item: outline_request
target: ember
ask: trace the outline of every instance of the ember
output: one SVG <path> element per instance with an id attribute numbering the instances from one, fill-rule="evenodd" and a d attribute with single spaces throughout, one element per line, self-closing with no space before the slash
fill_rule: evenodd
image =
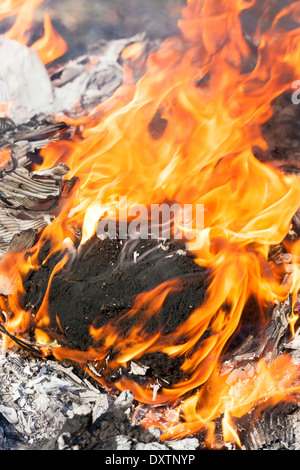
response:
<path id="1" fill-rule="evenodd" d="M 45 13 L 41 38 L 33 25 L 34 12 L 42 7 L 43 0 L 11 0 L 0 9 L 0 19 L 15 17 L 15 22 L 0 39 L 0 55 L 12 51 L 5 63 L 0 92 L 2 116 L 0 135 L 0 323 L 4 353 L 8 359 L 15 346 L 23 354 L 71 366 L 88 387 L 110 398 L 99 416 L 94 417 L 92 404 L 82 413 L 65 413 L 63 430 L 59 421 L 56 437 L 48 436 L 42 442 L 43 448 L 76 449 L 167 449 L 276 448 L 279 440 L 284 448 L 296 448 L 300 413 L 299 299 L 300 211 L 298 106 L 292 96 L 299 75 L 300 2 L 278 2 L 191 0 L 183 7 L 175 34 L 157 38 L 135 30 L 127 38 L 100 39 L 70 59 L 66 41 L 53 27 L 49 13 Z M 0 411 L 11 426 L 17 422 L 15 406 L 3 405 Z M 287 432 L 270 435 L 269 421 L 279 415 Z M 35 399 L 36 408 L 47 410 L 49 399 L 44 393 Z M 25 70 L 22 77 L 14 72 L 13 61 Z M 39 372 L 30 382 L 34 385 L 43 380 Z M 32 88 L 30 75 L 35 75 L 36 87 Z M 27 431 L 32 432 L 33 422 L 26 422 Z M 25 398 L 17 395 L 13 403 Z M 167 209 L 169 221 L 162 212 Z"/>

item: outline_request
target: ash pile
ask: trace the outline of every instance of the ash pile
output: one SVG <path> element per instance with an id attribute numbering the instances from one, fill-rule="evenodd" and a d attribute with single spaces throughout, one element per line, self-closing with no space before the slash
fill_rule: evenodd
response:
<path id="1" fill-rule="evenodd" d="M 205 432 L 182 439 L 161 442 L 162 431 L 154 426 L 146 429 L 140 424 L 151 405 L 138 405 L 130 391 L 125 391 L 118 395 L 108 393 L 95 381 L 74 364 L 58 362 L 50 358 L 44 359 L 36 357 L 28 351 L 23 349 L 8 352 L 0 357 L 0 450 L 142 450 L 171 451 L 180 450 L 189 451 L 205 449 Z M 299 404 L 281 402 L 275 406 L 265 409 L 259 417 L 255 415 L 255 410 L 234 421 L 244 450 L 299 450 L 300 414 Z M 288 350 L 296 364 L 300 362 L 300 342 L 298 334 L 293 341 L 288 341 L 289 336 L 288 317 L 291 312 L 291 304 L 289 300 L 275 307 L 270 324 L 261 334 L 260 348 L 258 345 L 258 338 L 250 337 L 224 361 L 225 367 L 232 366 L 231 376 L 242 376 L 249 368 L 254 367 L 260 355 L 267 351 L 273 358 Z M 216 425 L 216 436 L 222 441 L 221 416 Z M 135 368 L 132 363 L 132 374 L 141 374 L 141 365 Z M 236 444 L 225 444 L 224 449 L 238 450 Z M 158 381 L 163 381 L 165 374 L 162 370 Z"/>
<path id="2" fill-rule="evenodd" d="M 133 424 L 131 419 L 134 412 L 135 402 L 131 392 L 124 392 L 117 398 L 109 395 L 95 382 L 91 381 L 90 377 L 84 376 L 71 366 L 48 359 L 44 361 L 22 350 L 1 356 L 0 365 L 1 384 L 0 397 L 0 450 L 135 450 L 176 449 L 193 450 L 199 447 L 199 442 L 195 437 L 161 444 L 160 439 L 160 430 L 156 428 L 146 430 L 137 424 Z"/>

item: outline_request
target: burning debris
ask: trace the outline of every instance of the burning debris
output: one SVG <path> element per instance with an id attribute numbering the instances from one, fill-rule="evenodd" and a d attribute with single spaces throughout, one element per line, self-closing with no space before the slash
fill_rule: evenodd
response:
<path id="1" fill-rule="evenodd" d="M 156 43 L 148 40 L 143 33 L 129 38 L 109 41 L 101 40 L 88 50 L 88 53 L 61 66 L 53 67 L 50 71 L 50 77 L 54 92 L 54 99 L 53 110 L 58 113 L 62 111 L 68 113 L 76 108 L 77 112 L 83 110 L 86 112 L 94 109 L 96 105 L 109 99 L 122 84 L 124 80 L 124 71 L 121 65 L 123 51 L 132 45 L 137 43 L 141 44 L 142 49 L 142 53 L 146 58 L 148 53 L 156 47 Z M 142 66 L 142 57 L 141 62 L 140 66 Z"/>
<path id="2" fill-rule="evenodd" d="M 135 241 L 131 247 L 128 243 L 124 245 L 120 240 L 103 240 L 93 237 L 80 251 L 69 269 L 56 275 L 53 280 L 49 294 L 50 329 L 55 329 L 62 345 L 83 350 L 89 345 L 93 344 L 89 331 L 91 324 L 97 329 L 109 323 L 119 323 L 118 327 L 120 338 L 131 326 L 128 319 L 123 320 L 124 315 L 133 308 L 135 296 L 156 288 L 170 280 L 180 278 L 185 287 L 186 293 L 183 299 L 179 292 L 166 302 L 156 318 L 150 318 L 143 328 L 150 333 L 166 335 L 175 330 L 204 299 L 207 282 L 207 272 L 195 264 L 192 256 L 186 252 L 182 256 L 179 244 L 174 241 L 162 244 L 157 241 Z M 57 254 L 47 260 L 39 270 L 30 274 L 24 282 L 25 291 L 24 308 L 30 307 L 34 315 L 38 314 L 53 268 L 61 254 Z M 135 263 L 134 252 L 140 255 Z M 47 247 L 42 255 L 47 256 Z"/>
<path id="3" fill-rule="evenodd" d="M 166 411 L 159 407 L 153 410 L 151 405 L 139 407 L 131 392 L 126 391 L 120 394 L 118 398 L 104 391 L 97 382 L 81 373 L 75 365 L 65 364 L 50 359 L 42 360 L 23 350 L 2 356 L 0 372 L 2 377 L 1 398 L 1 449 L 49 449 L 118 450 L 188 450 L 205 449 L 205 433 L 200 433 L 193 437 L 177 440 L 162 442 L 160 428 L 153 426 L 146 430 L 141 424 L 148 414 L 154 413 L 163 416 Z M 264 408 L 259 419 L 255 415 L 254 410 L 235 421 L 241 440 L 241 449 L 291 449 L 298 450 L 299 446 L 298 438 L 300 421 L 300 412 L 297 403 L 286 404 L 284 401 L 278 405 Z M 274 310 L 271 322 L 261 335 L 262 343 L 274 360 L 291 350 L 294 363 L 299 363 L 299 342 L 297 337 L 292 341 L 286 341 L 289 337 L 289 325 L 287 319 L 291 310 L 291 305 L 289 300 L 277 306 Z M 254 374 L 261 352 L 257 347 L 257 338 L 249 338 L 244 347 L 232 352 L 229 358 L 224 360 L 224 369 L 231 371 L 226 380 L 230 383 L 235 383 L 238 377 L 241 382 Z M 142 370 L 133 363 L 131 373 L 140 375 Z M 217 436 L 222 443 L 222 430 L 219 422 Z"/>
<path id="4" fill-rule="evenodd" d="M 157 428 L 146 430 L 140 426 L 132 424 L 131 419 L 135 407 L 133 395 L 129 392 L 124 392 L 115 400 L 89 379 L 83 378 L 70 366 L 63 365 L 51 360 L 41 361 L 23 352 L 19 354 L 14 353 L 2 357 L 0 372 L 3 383 L 1 393 L 0 450 L 25 450 L 29 449 L 50 450 L 82 449 L 87 450 L 127 450 L 176 449 L 176 445 L 185 450 L 195 450 L 199 445 L 197 438 L 188 438 L 181 442 L 174 441 L 164 444 L 160 442 L 161 431 Z"/>
<path id="5" fill-rule="evenodd" d="M 0 448 L 151 450 L 190 450 L 210 448 L 273 449 L 297 449 L 299 438 L 299 265 L 300 205 L 298 151 L 299 143 L 294 123 L 300 113 L 290 99 L 290 82 L 298 79 L 299 4 L 290 1 L 284 6 L 275 4 L 263 15 L 257 2 L 239 3 L 190 0 L 183 10 L 177 36 L 151 41 L 144 33 L 125 38 L 98 41 L 77 57 L 58 63 L 54 60 L 66 53 L 66 43 L 53 27 L 48 14 L 44 20 L 44 37 L 29 42 L 31 19 L 23 15 L 28 6 L 33 13 L 35 1 L 11 2 L 11 14 L 18 15 L 15 25 L 0 40 L 0 56 L 5 55 L 0 91 L 2 117 L 0 123 L 0 324 L 3 352 L 0 363 L 3 386 L 0 390 Z M 141 226 L 148 218 L 142 208 L 167 206 L 171 215 L 175 202 L 179 207 L 204 205 L 205 226 L 199 229 L 186 217 L 171 217 L 171 237 L 143 238 Z M 124 211 L 131 214 L 127 222 L 134 225 L 138 237 L 121 237 Z M 118 213 L 118 233 L 111 234 L 109 221 Z M 0 8 L 0 19 L 11 15 Z M 99 236 L 100 223 L 108 229 Z M 25 74 L 15 73 L 17 64 Z M 167 223 L 162 216 L 159 230 Z"/>

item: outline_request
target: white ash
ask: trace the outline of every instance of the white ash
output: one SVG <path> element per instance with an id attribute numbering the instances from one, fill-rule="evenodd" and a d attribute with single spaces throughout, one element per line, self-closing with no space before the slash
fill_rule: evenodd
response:
<path id="1" fill-rule="evenodd" d="M 155 443 L 150 443 L 146 444 L 142 443 L 138 443 L 136 446 L 136 450 L 145 450 L 149 451 L 152 450 L 157 451 L 164 450 L 168 450 L 169 448 L 165 445 L 161 443 L 159 443 L 153 442 Z"/>
<path id="2" fill-rule="evenodd" d="M 173 450 L 188 450 L 186 451 L 198 449 L 199 443 L 199 442 L 197 438 L 193 437 L 189 437 L 181 440 L 167 441 L 165 441 L 165 445 L 166 445 Z"/>
<path id="3" fill-rule="evenodd" d="M 136 450 L 157 450 L 155 451 L 164 450 L 172 450 L 176 451 L 180 450 L 191 451 L 196 450 L 199 446 L 199 442 L 197 438 L 183 438 L 185 439 L 170 441 L 166 441 L 163 443 L 155 442 L 146 444 L 140 443 L 136 446 Z"/>
<path id="4" fill-rule="evenodd" d="M 134 401 L 134 397 L 132 393 L 130 391 L 126 390 L 127 391 L 122 392 L 116 400 L 115 399 L 114 405 L 119 408 L 121 409 L 125 409 L 125 410 L 131 406 L 129 405 L 132 405 Z"/>
<path id="5" fill-rule="evenodd" d="M 86 416 L 91 413 L 93 422 L 106 413 L 111 405 L 129 418 L 135 407 L 133 394 L 127 390 L 123 392 L 116 398 L 98 388 L 91 382 L 89 377 L 83 379 L 77 376 L 72 366 L 68 366 L 54 360 L 35 357 L 22 351 L 9 350 L 0 355 L 0 450 L 28 449 L 33 447 L 37 449 L 42 448 L 44 444 L 57 438 L 57 446 L 59 450 L 71 449 L 75 450 L 76 446 L 69 444 L 72 436 L 65 432 L 60 433 L 66 422 L 78 415 Z M 114 438 L 114 450 L 131 450 L 196 449 L 199 444 L 197 438 L 190 441 L 186 439 L 165 443 L 160 442 L 161 431 L 153 426 L 148 432 L 152 434 L 154 442 L 149 443 L 139 442 L 129 436 L 120 434 Z M 10 426 L 8 436 L 5 436 L 6 426 Z M 3 426 L 3 418 L 7 424 Z"/>
<path id="6" fill-rule="evenodd" d="M 131 450 L 132 448 L 132 441 L 126 436 L 120 435 L 115 438 L 116 444 L 116 449 L 119 450 Z"/>
<path id="7" fill-rule="evenodd" d="M 28 444 L 37 444 L 56 436 L 67 419 L 72 417 L 76 414 L 87 413 L 94 409 L 96 418 L 107 409 L 112 399 L 105 393 L 101 393 L 88 379 L 82 380 L 76 375 L 71 367 L 67 367 L 55 361 L 23 356 L 10 350 L 7 354 L 0 355 L 0 375 L 1 379 L 0 394 L 0 415 L 4 416 L 9 423 L 14 425 L 15 430 L 20 433 Z"/>
<path id="8" fill-rule="evenodd" d="M 1 73 L 0 71 L 2 96 L 5 96 L 9 104 L 8 114 L 17 124 L 26 120 L 40 112 L 51 112 L 54 102 L 53 90 L 49 76 L 46 69 L 35 51 L 15 41 L 0 35 L 0 51 Z"/>
<path id="9" fill-rule="evenodd" d="M 144 376 L 149 368 L 148 366 L 140 365 L 136 363 L 133 361 L 131 361 L 130 366 L 130 373 L 134 375 L 140 376 Z"/>

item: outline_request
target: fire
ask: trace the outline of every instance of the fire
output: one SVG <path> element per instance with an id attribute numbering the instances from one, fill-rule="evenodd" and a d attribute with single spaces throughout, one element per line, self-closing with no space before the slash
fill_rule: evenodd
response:
<path id="1" fill-rule="evenodd" d="M 5 167 L 10 159 L 11 155 L 10 150 L 6 149 L 0 151 L 0 171 L 5 168 Z"/>
<path id="2" fill-rule="evenodd" d="M 139 59 L 143 52 L 143 47 L 142 43 L 138 42 L 136 42 L 128 46 L 123 50 L 121 55 L 123 60 L 129 60 L 134 61 Z"/>
<path id="3" fill-rule="evenodd" d="M 66 53 L 68 48 L 66 43 L 60 35 L 54 30 L 52 26 L 50 17 L 48 13 L 47 13 L 44 19 L 44 37 L 35 42 L 31 47 L 36 50 L 43 63 L 47 64 L 62 56 Z"/>
<path id="4" fill-rule="evenodd" d="M 44 1 L 42 0 L 34 0 L 30 1 L 26 0 L 28 1 L 23 2 L 19 9 L 17 18 L 14 24 L 10 30 L 5 34 L 8 38 L 16 40 L 22 44 L 26 46 L 29 40 L 28 33 L 32 26 L 33 18 L 35 9 Z"/>
<path id="5" fill-rule="evenodd" d="M 299 268 L 300 254 L 300 245 L 299 241 L 298 241 L 287 247 L 290 250 L 292 258 L 292 271 L 290 274 L 291 291 L 292 303 L 292 311 L 291 315 L 288 319 L 290 326 L 291 334 L 293 338 L 295 335 L 295 326 L 297 323 L 299 318 L 299 314 L 297 312 L 297 308 L 299 304 L 299 298 L 298 298 L 300 287 L 300 272 Z"/>
<path id="6" fill-rule="evenodd" d="M 43 0 L 27 0 L 15 1 L 11 0 L 11 2 L 5 2 L 9 5 L 1 7 L 2 9 L 2 17 L 0 9 L 0 20 L 8 16 L 17 15 L 16 21 L 10 30 L 5 33 L 5 36 L 9 38 L 17 41 L 24 45 L 27 45 L 30 39 L 30 31 L 32 27 L 33 19 L 35 10 L 45 1 Z M 44 37 L 36 41 L 31 47 L 32 49 L 36 50 L 41 60 L 45 65 L 51 62 L 65 54 L 68 48 L 66 43 L 64 40 L 53 28 L 49 14 L 47 13 L 44 19 Z"/>
<path id="7" fill-rule="evenodd" d="M 43 232 L 37 245 L 25 255 L 3 257 L 0 268 L 8 284 L 8 300 L 2 299 L 2 310 L 8 312 L 6 322 L 11 332 L 24 334 L 32 320 L 36 326 L 37 340 L 46 344 L 51 337 L 49 329 L 48 295 L 54 275 L 65 267 L 76 251 L 71 227 L 82 226 L 81 246 L 95 234 L 100 219 L 107 213 L 147 205 L 175 201 L 181 204 L 204 205 L 205 226 L 188 245 L 198 264 L 209 269 L 211 276 L 204 302 L 175 331 L 165 335 L 148 333 L 144 327 L 161 309 L 166 299 L 175 292 L 183 292 L 181 279 L 172 280 L 138 296 L 132 309 L 124 315 L 131 325 L 120 339 L 117 323 L 97 328 L 91 324 L 90 334 L 95 346 L 85 351 L 74 351 L 58 346 L 51 347 L 53 356 L 79 361 L 88 371 L 87 362 L 105 363 L 112 370 L 148 353 L 162 352 L 171 357 L 183 358 L 181 369 L 186 379 L 168 388 L 162 388 L 155 396 L 150 383 L 142 387 L 124 376 L 114 385 L 120 390 L 131 389 L 140 403 L 170 404 L 176 411 L 176 422 L 166 422 L 164 438 L 174 438 L 207 429 L 207 445 L 214 446 L 214 420 L 221 416 L 225 442 L 233 441 L 241 445 L 234 421 L 255 407 L 293 398 L 299 391 L 299 367 L 287 355 L 268 363 L 263 357 L 244 378 L 232 380 L 228 371 L 222 370 L 222 356 L 242 321 L 245 306 L 251 297 L 256 299 L 259 312 L 252 312 L 264 323 L 268 322 L 268 307 L 293 295 L 293 309 L 297 302 L 300 278 L 297 261 L 288 283 L 282 284 L 279 274 L 268 261 L 270 247 L 284 242 L 292 219 L 300 205 L 299 177 L 281 173 L 269 164 L 259 162 L 253 155 L 253 147 L 268 148 L 261 134 L 261 125 L 272 117 L 272 100 L 290 89 L 292 82 L 299 76 L 300 26 L 286 31 L 281 20 L 287 17 L 300 23 L 299 1 L 277 13 L 267 31 L 259 21 L 254 34 L 257 57 L 253 64 L 252 48 L 243 35 L 241 16 L 256 5 L 255 0 L 189 0 L 179 23 L 181 35 L 164 41 L 159 50 L 148 57 L 146 74 L 135 84 L 130 73 L 125 74 L 124 83 L 110 100 L 101 104 L 87 117 L 79 117 L 73 124 L 81 124 L 81 136 L 66 142 L 57 142 L 42 150 L 43 169 L 63 161 L 71 169 L 68 177 L 78 176 L 78 184 L 55 221 Z M 44 299 L 34 320 L 18 301 L 23 290 L 22 276 L 31 270 L 39 269 L 38 254 L 46 240 L 51 240 L 51 253 L 62 251 L 63 256 L 52 272 Z M 50 18 L 45 16 L 45 37 L 33 45 L 46 63 L 66 51 L 65 45 L 52 29 Z M 30 26 L 32 14 L 28 9 L 28 19 L 17 22 L 9 34 L 17 34 L 22 42 Z M 142 53 L 141 46 L 136 42 L 122 53 L 128 71 L 128 62 L 138 59 Z M 154 117 L 163 124 L 160 136 L 153 136 L 149 130 Z M 294 313 L 290 319 L 292 336 L 295 330 L 299 314 Z M 14 2 L 11 10 L 23 15 L 22 2 Z M 299 260 L 299 243 L 289 250 Z M 113 360 L 108 359 L 108 350 L 117 344 Z M 126 196 L 128 207 L 122 207 L 119 196 Z M 106 378 L 95 376 L 106 387 Z M 45 328 L 46 338 L 40 335 Z M 32 1 L 31 7 L 41 3 Z M 12 287 L 8 279 L 15 279 Z"/>
<path id="8" fill-rule="evenodd" d="M 167 422 L 164 428 L 165 432 L 163 436 L 164 441 L 173 437 L 183 437 L 191 433 L 198 432 L 204 428 L 208 429 L 206 441 L 208 446 L 214 447 L 218 446 L 213 431 L 212 423 L 218 416 L 223 416 L 222 421 L 224 437 L 224 442 L 235 442 L 240 446 L 240 441 L 233 424 L 234 420 L 252 411 L 255 405 L 257 414 L 259 409 L 270 407 L 283 400 L 289 399 L 294 400 L 293 396 L 300 392 L 299 377 L 299 366 L 293 363 L 289 356 L 281 356 L 274 360 L 271 364 L 267 364 L 263 358 L 254 366 L 244 373 L 244 377 L 231 378 L 230 371 L 221 375 L 214 372 L 203 388 L 194 396 L 186 400 L 183 404 L 179 406 L 179 410 L 185 419 L 183 423 L 169 427 Z"/>
<path id="9" fill-rule="evenodd" d="M 0 20 L 2 20 L 6 18 L 17 14 L 22 6 L 24 2 L 24 0 L 5 0 L 1 2 L 0 13 Z"/>

